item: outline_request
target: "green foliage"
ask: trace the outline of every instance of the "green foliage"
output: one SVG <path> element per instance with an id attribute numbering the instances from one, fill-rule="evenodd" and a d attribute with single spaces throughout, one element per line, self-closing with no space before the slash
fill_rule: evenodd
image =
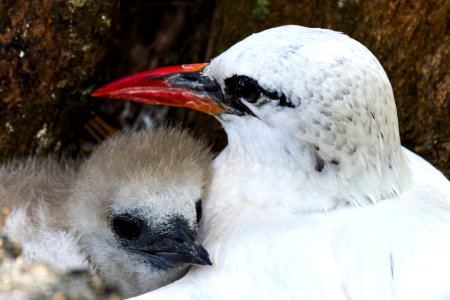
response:
<path id="1" fill-rule="evenodd" d="M 75 6 L 76 7 L 83 7 L 85 5 L 86 1 L 87 0 L 69 0 L 68 2 Z"/>
<path id="2" fill-rule="evenodd" d="M 256 4 L 252 11 L 252 16 L 257 19 L 262 20 L 263 20 L 269 15 L 270 11 L 270 1 L 268 0 L 256 0 Z"/>

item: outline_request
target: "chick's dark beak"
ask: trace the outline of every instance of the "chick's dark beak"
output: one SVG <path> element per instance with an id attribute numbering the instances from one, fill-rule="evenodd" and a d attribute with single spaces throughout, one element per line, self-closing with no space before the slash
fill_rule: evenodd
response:
<path id="1" fill-rule="evenodd" d="M 191 108 L 197 110 L 213 115 L 218 115 L 228 110 L 221 103 L 222 93 L 218 84 L 202 74 L 203 69 L 209 64 L 203 64 L 192 64 L 170 67 L 160 68 L 142 72 L 122 78 L 103 87 L 92 93 L 94 97 L 116 98 L 151 104 Z"/>
<path id="2" fill-rule="evenodd" d="M 161 269 L 166 269 L 183 265 L 195 264 L 200 265 L 212 265 L 208 253 L 200 243 L 196 239 L 193 233 L 185 223 L 177 219 L 170 220 L 169 230 L 161 234 L 155 235 L 156 230 L 152 229 L 147 235 L 145 232 L 136 240 L 123 242 L 123 246 L 129 250 L 143 254 L 154 267 Z"/>

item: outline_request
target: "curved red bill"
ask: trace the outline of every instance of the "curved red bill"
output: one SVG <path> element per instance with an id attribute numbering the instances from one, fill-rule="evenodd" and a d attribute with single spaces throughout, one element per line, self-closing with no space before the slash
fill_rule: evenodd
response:
<path id="1" fill-rule="evenodd" d="M 196 86 L 195 77 L 209 64 L 203 63 L 201 64 L 187 64 L 179 66 L 165 67 L 142 72 L 122 78 L 103 87 L 93 92 L 91 96 L 95 97 L 116 98 L 123 99 L 150 104 L 192 108 L 209 114 L 216 115 L 226 111 L 213 97 L 200 89 L 192 89 Z M 185 75 L 190 75 L 188 81 L 186 80 L 183 84 L 168 80 L 177 76 L 178 74 L 181 78 Z"/>

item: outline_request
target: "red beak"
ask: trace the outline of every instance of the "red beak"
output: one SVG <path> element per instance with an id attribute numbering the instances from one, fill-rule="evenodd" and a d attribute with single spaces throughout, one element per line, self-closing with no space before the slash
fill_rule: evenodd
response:
<path id="1" fill-rule="evenodd" d="M 92 93 L 92 97 L 116 98 L 151 104 L 191 108 L 197 110 L 213 115 L 216 115 L 228 111 L 215 96 L 221 94 L 220 87 L 210 79 L 202 74 L 203 69 L 209 64 L 205 63 L 202 64 L 190 64 L 170 67 L 160 68 L 142 72 L 120 79 L 101 88 Z"/>

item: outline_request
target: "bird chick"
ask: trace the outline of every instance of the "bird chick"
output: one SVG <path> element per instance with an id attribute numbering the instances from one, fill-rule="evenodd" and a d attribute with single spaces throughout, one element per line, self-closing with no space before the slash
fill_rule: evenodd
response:
<path id="1" fill-rule="evenodd" d="M 330 30 L 297 26 L 280 26 L 249 36 L 206 64 L 187 65 L 151 70 L 122 79 L 95 91 L 95 96 L 129 99 L 141 102 L 189 107 L 214 115 L 227 132 L 228 145 L 213 162 L 213 175 L 205 205 L 202 239 L 215 264 L 212 268 L 193 268 L 180 280 L 138 298 L 141 299 L 192 299 L 450 299 L 450 183 L 439 171 L 419 157 L 401 146 L 393 91 L 387 76 L 379 62 L 367 48 L 346 35 Z"/>
<path id="2" fill-rule="evenodd" d="M 0 206 L 8 208 L 10 212 L 6 219 L 3 230 L 23 245 L 24 255 L 28 260 L 45 262 L 60 269 L 87 268 L 104 279 L 109 284 L 118 286 L 124 296 L 129 297 L 160 287 L 181 277 L 192 264 L 211 264 L 208 254 L 196 239 L 198 227 L 202 212 L 201 200 L 206 179 L 206 173 L 211 157 L 205 146 L 185 133 L 175 129 L 158 129 L 154 131 L 115 135 L 99 145 L 88 159 L 80 164 L 70 161 L 58 162 L 50 158 L 45 159 L 33 158 L 7 163 L 0 168 Z"/>

